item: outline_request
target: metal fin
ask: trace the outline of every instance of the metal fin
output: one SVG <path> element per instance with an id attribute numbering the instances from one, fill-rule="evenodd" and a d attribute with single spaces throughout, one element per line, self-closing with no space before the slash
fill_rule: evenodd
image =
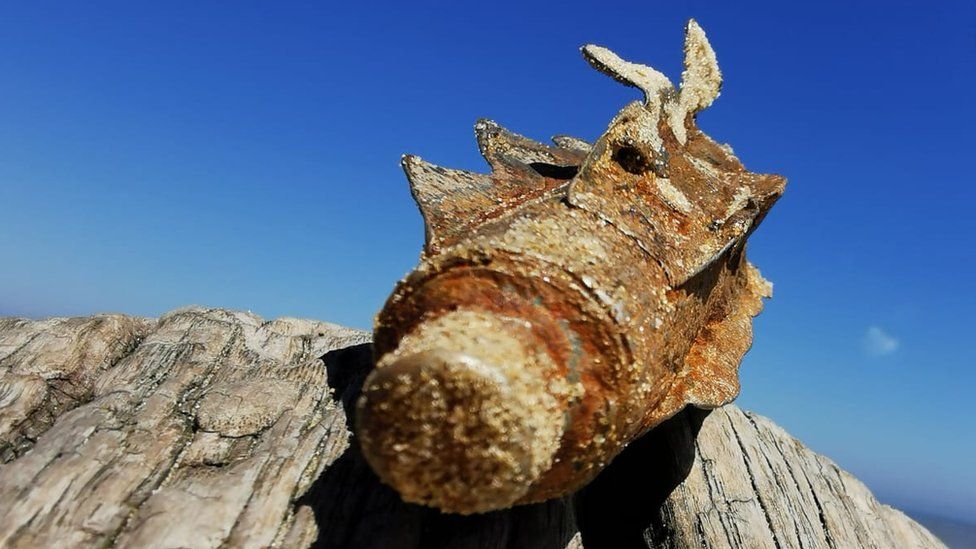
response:
<path id="1" fill-rule="evenodd" d="M 685 360 L 685 373 L 684 382 L 687 388 L 686 402 L 701 408 L 714 408 L 731 402 L 739 393 L 738 368 L 743 356 L 751 348 L 753 337 L 752 320 L 763 308 L 763 298 L 772 297 L 772 287 L 753 265 L 744 260 L 741 268 L 746 270 L 743 284 L 735 295 L 731 297 L 731 311 L 719 320 L 703 327 Z"/>
<path id="2" fill-rule="evenodd" d="M 412 155 L 404 155 L 401 163 L 410 183 L 411 191 L 425 220 L 426 252 L 432 254 L 465 238 L 478 226 L 516 211 L 518 205 L 553 192 L 560 192 L 576 174 L 585 154 L 547 146 L 506 131 L 495 123 L 484 123 L 476 127 L 482 153 L 492 166 L 492 174 L 482 174 L 437 166 Z"/>
<path id="3" fill-rule="evenodd" d="M 440 167 L 425 161 L 418 156 L 404 155 L 400 162 L 409 181 L 411 190 L 425 221 L 426 247 L 429 253 L 435 251 L 454 240 L 459 233 L 476 223 L 479 215 L 498 206 L 494 193 L 495 185 L 490 175 L 476 173 Z"/>
<path id="4" fill-rule="evenodd" d="M 518 170 L 520 164 L 532 170 L 533 166 L 544 165 L 555 167 L 575 167 L 582 163 L 586 156 L 585 152 L 574 149 L 549 146 L 509 131 L 492 120 L 482 119 L 475 124 L 475 132 L 481 154 L 495 171 L 502 169 L 510 170 L 514 168 Z"/>
<path id="5" fill-rule="evenodd" d="M 591 44 L 581 47 L 582 55 L 594 68 L 622 83 L 638 88 L 645 94 L 645 104 L 649 105 L 659 103 L 661 94 L 673 90 L 673 85 L 667 77 L 653 68 L 643 65 L 626 61 L 607 48 Z"/>
<path id="6" fill-rule="evenodd" d="M 709 106 L 719 95 L 722 82 L 722 75 L 717 63 L 716 56 L 704 32 L 694 19 L 690 19 L 686 25 L 684 51 L 684 69 L 680 89 L 680 98 L 682 109 L 685 113 L 696 113 Z"/>

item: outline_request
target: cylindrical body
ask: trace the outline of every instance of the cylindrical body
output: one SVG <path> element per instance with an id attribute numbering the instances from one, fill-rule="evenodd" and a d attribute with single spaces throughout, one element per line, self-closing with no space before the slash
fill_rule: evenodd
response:
<path id="1" fill-rule="evenodd" d="M 405 499 L 464 514 L 546 499 L 576 489 L 593 477 L 623 446 L 684 404 L 666 402 L 699 324 L 685 320 L 701 314 L 711 290 L 696 299 L 685 299 L 685 290 L 670 290 L 661 266 L 624 232 L 590 212 L 572 207 L 564 200 L 551 199 L 528 206 L 478 231 L 467 240 L 423 260 L 418 268 L 400 283 L 377 318 L 374 347 L 377 369 L 367 381 L 359 408 L 358 431 L 366 457 L 384 481 L 396 487 Z M 491 423 L 498 414 L 506 416 L 504 421 Z"/>

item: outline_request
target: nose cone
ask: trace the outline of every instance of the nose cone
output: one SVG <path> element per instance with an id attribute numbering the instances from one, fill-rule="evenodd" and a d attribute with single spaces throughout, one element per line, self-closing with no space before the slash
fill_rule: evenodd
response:
<path id="1" fill-rule="evenodd" d="M 473 339 L 462 329 L 477 319 L 467 319 L 449 331 L 443 326 L 427 326 L 420 337 L 405 338 L 395 356 L 381 363 L 366 381 L 358 406 L 357 431 L 364 455 L 382 480 L 396 489 L 406 501 L 432 506 L 448 512 L 473 513 L 509 507 L 525 495 L 533 481 L 549 468 L 562 432 L 562 413 L 538 364 L 539 358 L 512 335 L 499 329 Z"/>

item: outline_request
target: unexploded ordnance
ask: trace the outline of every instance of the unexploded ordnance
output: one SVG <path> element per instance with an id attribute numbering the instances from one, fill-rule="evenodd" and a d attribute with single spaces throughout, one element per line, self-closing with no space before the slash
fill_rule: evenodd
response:
<path id="1" fill-rule="evenodd" d="M 382 480 L 397 489 L 405 500 L 460 513 L 482 512 L 547 499 L 578 489 L 596 475 L 625 445 L 689 404 L 709 409 L 730 402 L 738 393 L 738 364 L 752 341 L 751 317 L 758 313 L 771 287 L 744 257 L 745 240 L 785 189 L 782 176 L 749 173 L 727 146 L 716 143 L 697 128 L 694 115 L 717 98 L 722 78 L 712 49 L 699 25 L 690 20 L 686 28 L 684 69 L 680 89 L 651 67 L 626 62 L 604 47 L 583 46 L 585 60 L 600 71 L 643 92 L 645 100 L 626 105 L 594 144 L 560 135 L 551 147 L 514 134 L 487 120 L 475 125 L 479 147 L 492 169 L 488 175 L 441 168 L 409 155 L 402 162 L 426 223 L 426 244 L 419 266 L 400 282 L 375 320 L 375 368 L 366 381 L 357 407 L 357 433 L 367 460 Z"/>

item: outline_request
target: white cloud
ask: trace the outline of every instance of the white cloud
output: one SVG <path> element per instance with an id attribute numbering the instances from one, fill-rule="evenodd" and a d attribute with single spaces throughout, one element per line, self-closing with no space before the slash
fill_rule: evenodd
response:
<path id="1" fill-rule="evenodd" d="M 862 341 L 862 346 L 865 353 L 869 356 L 878 357 L 892 354 L 897 351 L 900 345 L 900 341 L 886 332 L 881 328 L 877 326 L 870 326 L 867 330 Z"/>

